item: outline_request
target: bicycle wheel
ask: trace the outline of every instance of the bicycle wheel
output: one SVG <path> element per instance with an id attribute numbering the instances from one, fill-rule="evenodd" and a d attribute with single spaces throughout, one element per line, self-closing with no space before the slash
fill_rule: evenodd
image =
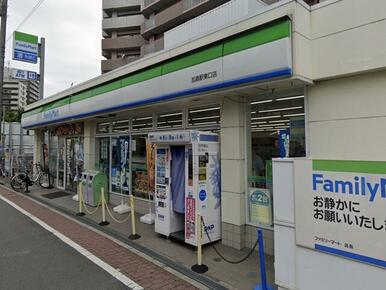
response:
<path id="1" fill-rule="evenodd" d="M 26 190 L 27 186 L 27 184 L 25 180 L 26 176 L 26 174 L 22 173 L 20 173 L 11 178 L 10 184 L 13 190 L 20 192 L 22 192 Z"/>
<path id="2" fill-rule="evenodd" d="M 54 179 L 53 175 L 47 172 L 44 172 L 39 178 L 39 185 L 43 188 L 47 189 L 52 188 L 54 183 Z"/>

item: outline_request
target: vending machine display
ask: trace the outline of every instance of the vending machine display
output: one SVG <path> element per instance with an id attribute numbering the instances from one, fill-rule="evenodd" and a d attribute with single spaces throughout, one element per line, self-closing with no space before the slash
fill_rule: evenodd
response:
<path id="1" fill-rule="evenodd" d="M 149 133 L 149 141 L 156 145 L 155 164 L 155 205 L 156 209 L 155 226 L 155 231 L 163 235 L 181 240 L 192 245 L 197 245 L 197 222 L 198 216 L 202 216 L 207 231 L 212 242 L 221 239 L 221 212 L 220 163 L 218 135 L 212 133 L 190 130 L 188 131 L 180 131 Z M 208 243 L 209 239 L 202 228 L 203 243 Z"/>

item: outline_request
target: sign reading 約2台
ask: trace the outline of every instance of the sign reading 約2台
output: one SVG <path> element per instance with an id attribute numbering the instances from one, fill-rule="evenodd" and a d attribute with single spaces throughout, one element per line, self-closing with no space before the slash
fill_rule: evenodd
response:
<path id="1" fill-rule="evenodd" d="M 14 32 L 13 49 L 13 60 L 15 60 L 32 63 L 36 64 L 38 59 L 38 37 L 36 36 L 16 31 Z"/>
<path id="2" fill-rule="evenodd" d="M 386 267 L 386 162 L 311 160 L 296 160 L 295 165 L 295 198 L 296 244 L 309 248 L 381 267 Z"/>

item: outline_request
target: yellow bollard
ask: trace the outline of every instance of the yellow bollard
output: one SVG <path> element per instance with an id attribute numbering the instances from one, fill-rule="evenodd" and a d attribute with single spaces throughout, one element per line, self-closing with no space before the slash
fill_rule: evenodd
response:
<path id="1" fill-rule="evenodd" d="M 98 224 L 101 226 L 105 226 L 109 224 L 108 220 L 107 222 L 106 219 L 105 210 L 105 206 L 107 206 L 105 200 L 105 196 L 104 189 L 102 186 L 101 191 L 101 197 L 102 213 L 102 221 Z"/>
<path id="2" fill-rule="evenodd" d="M 131 218 L 132 233 L 128 238 L 131 240 L 135 240 L 140 238 L 141 236 L 136 233 L 135 213 L 134 208 L 134 199 L 132 194 L 130 194 L 129 200 L 130 198 Z"/>
<path id="3" fill-rule="evenodd" d="M 75 215 L 80 216 L 84 216 L 85 214 L 82 210 L 83 193 L 82 192 L 82 184 L 83 183 L 79 182 L 78 188 L 78 192 L 79 208 L 79 212 Z"/>
<path id="4" fill-rule="evenodd" d="M 208 267 L 206 265 L 202 264 L 202 227 L 201 218 L 200 214 L 197 214 L 196 218 L 197 228 L 197 264 L 193 265 L 191 268 L 194 272 L 201 273 L 201 274 L 206 272 L 208 271 Z"/>

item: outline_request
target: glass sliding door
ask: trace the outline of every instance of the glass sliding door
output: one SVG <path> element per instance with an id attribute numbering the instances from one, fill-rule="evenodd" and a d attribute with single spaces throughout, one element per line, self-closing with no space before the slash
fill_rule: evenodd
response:
<path id="1" fill-rule="evenodd" d="M 61 189 L 64 189 L 65 185 L 65 138 L 63 137 L 58 137 L 58 148 L 57 165 L 58 163 L 57 172 L 57 187 Z"/>
<path id="2" fill-rule="evenodd" d="M 72 138 L 67 138 L 66 141 L 66 179 L 65 188 L 70 191 L 77 192 L 77 183 L 81 174 L 83 170 L 84 161 L 83 138 L 77 137 Z"/>

